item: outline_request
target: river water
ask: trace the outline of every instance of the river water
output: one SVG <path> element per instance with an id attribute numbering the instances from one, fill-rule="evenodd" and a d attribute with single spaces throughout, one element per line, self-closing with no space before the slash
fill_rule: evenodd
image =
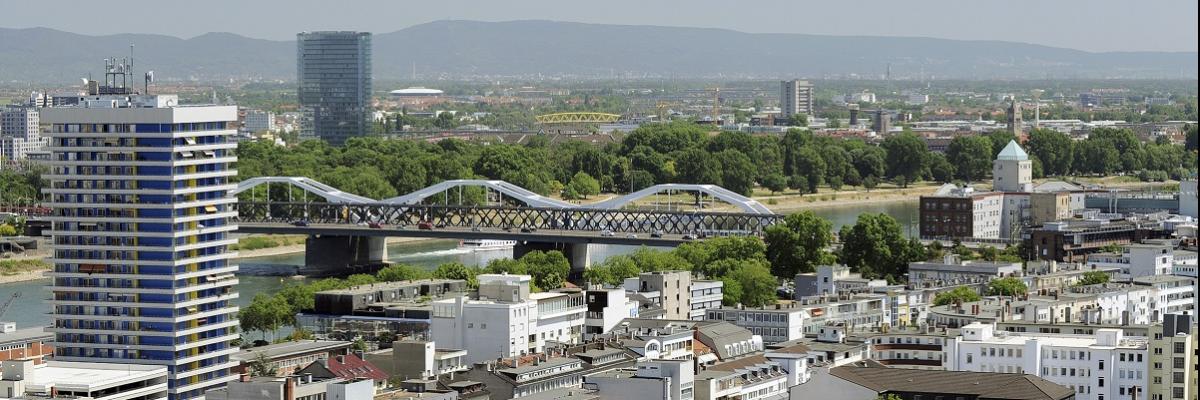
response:
<path id="1" fill-rule="evenodd" d="M 388 247 L 388 262 L 403 263 L 430 269 L 447 262 L 460 262 L 467 265 L 484 265 L 493 258 L 511 258 L 511 249 L 505 250 L 467 251 L 459 250 L 456 241 L 436 240 L 393 244 Z M 287 274 L 303 264 L 305 256 L 301 253 L 241 259 L 238 289 L 240 296 L 235 302 L 241 306 L 246 306 L 257 293 L 273 294 L 287 284 L 303 281 L 277 275 Z M 42 325 L 47 325 L 49 321 L 49 304 L 45 301 L 49 296 L 44 288 L 48 283 L 47 279 L 41 280 L 0 284 L 0 302 L 6 301 L 15 293 L 20 293 L 0 319 L 17 323 L 18 328 Z M 886 213 L 897 219 L 907 234 L 916 234 L 918 214 L 917 202 L 913 200 L 872 205 L 853 205 L 813 208 L 814 212 L 832 222 L 835 231 L 844 225 L 853 224 L 860 213 Z M 629 253 L 636 250 L 637 246 L 593 245 L 588 249 L 592 263 L 598 263 L 611 256 Z"/>

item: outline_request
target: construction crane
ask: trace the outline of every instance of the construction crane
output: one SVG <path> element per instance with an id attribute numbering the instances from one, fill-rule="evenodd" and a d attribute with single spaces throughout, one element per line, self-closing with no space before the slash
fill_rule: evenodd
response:
<path id="1" fill-rule="evenodd" d="M 0 318 L 2 318 L 4 314 L 15 299 L 21 296 L 21 292 L 15 292 L 0 308 Z"/>
<path id="2" fill-rule="evenodd" d="M 678 106 L 679 102 L 660 100 L 656 102 L 657 115 L 659 122 L 666 122 L 669 118 L 669 107 Z"/>
<path id="3" fill-rule="evenodd" d="M 712 116 L 711 116 L 713 124 L 718 127 L 720 126 L 719 120 L 720 108 L 720 87 L 715 87 L 707 89 L 713 91 Z"/>

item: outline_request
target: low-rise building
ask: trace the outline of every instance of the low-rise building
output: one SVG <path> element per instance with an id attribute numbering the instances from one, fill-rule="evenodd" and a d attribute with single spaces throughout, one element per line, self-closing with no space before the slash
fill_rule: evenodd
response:
<path id="1" fill-rule="evenodd" d="M 0 364 L 0 398 L 13 400 L 61 398 L 68 396 L 93 400 L 124 400 L 128 399 L 151 400 L 168 400 L 167 367 L 159 365 L 123 364 L 50 361 L 36 364 L 33 360 L 6 360 Z"/>
<path id="2" fill-rule="evenodd" d="M 462 296 L 434 301 L 430 336 L 450 348 L 462 349 L 468 351 L 468 362 L 474 363 L 498 358 L 542 353 L 549 342 L 571 344 L 581 342 L 587 308 L 584 292 L 577 290 L 529 293 L 530 275 L 484 274 L 476 277 L 479 285 L 478 298 Z"/>
<path id="3" fill-rule="evenodd" d="M 1133 285 L 1148 286 L 1154 291 L 1149 303 L 1149 309 L 1151 313 L 1151 322 L 1160 322 L 1165 315 L 1171 313 L 1182 313 L 1195 314 L 1196 288 L 1196 279 L 1181 276 L 1165 275 L 1157 275 L 1155 276 L 1146 276 L 1133 279 Z"/>
<path id="4" fill-rule="evenodd" d="M 467 351 L 458 349 L 437 348 L 434 341 L 412 340 L 401 340 L 393 343 L 390 349 L 384 349 L 365 354 L 365 360 L 376 366 L 392 377 L 406 380 L 415 379 L 435 379 L 442 376 L 446 376 L 452 379 L 454 374 L 468 371 L 471 366 L 466 361 Z"/>
<path id="5" fill-rule="evenodd" d="M 1141 221 L 1086 219 L 1072 219 L 1046 223 L 1026 229 L 1025 243 L 1032 259 L 1081 262 L 1085 261 L 1088 254 L 1098 252 L 1110 245 L 1126 245 L 1136 243 L 1146 239 L 1165 237 L 1167 233 L 1154 224 Z"/>
<path id="6" fill-rule="evenodd" d="M 341 379 L 348 381 L 356 381 L 365 380 L 372 381 L 375 387 L 382 388 L 387 386 L 389 377 L 384 371 L 354 354 L 349 354 L 321 359 L 312 363 L 298 371 L 297 375 L 308 375 L 318 380 Z"/>
<path id="7" fill-rule="evenodd" d="M 615 369 L 584 377 L 584 386 L 596 390 L 595 394 L 602 400 L 623 400 L 634 399 L 657 400 L 692 400 L 695 396 L 693 364 L 688 360 L 660 360 L 640 362 L 632 369 Z"/>
<path id="8" fill-rule="evenodd" d="M 1164 275 L 1172 274 L 1174 263 L 1174 251 L 1169 245 L 1159 244 L 1131 244 L 1122 247 L 1121 253 L 1101 252 L 1087 255 L 1087 265 L 1095 267 L 1119 268 L 1119 273 L 1114 278 L 1121 281 L 1126 281 L 1143 276 Z"/>
<path id="9" fill-rule="evenodd" d="M 663 318 L 673 320 L 690 319 L 692 314 L 691 288 L 692 284 L 691 271 L 657 271 L 640 273 L 638 277 L 625 279 L 624 288 L 629 291 L 641 293 L 646 296 L 654 298 L 652 302 L 659 305 L 664 311 Z"/>
<path id="10" fill-rule="evenodd" d="M 993 372 L 1023 374 L 1028 373 L 1070 388 L 1080 400 L 1116 399 L 1145 396 L 1137 392 L 1145 390 L 1149 381 L 1148 370 L 1149 358 L 1147 338 L 1125 337 L 1118 329 L 1098 329 L 1095 335 L 1067 335 L 997 332 L 992 324 L 974 323 L 962 328 L 960 336 L 953 339 L 948 350 L 948 369 L 958 371 Z"/>
<path id="11" fill-rule="evenodd" d="M 689 303 L 690 307 L 690 319 L 695 320 L 703 320 L 708 309 L 719 308 L 722 304 L 724 282 L 719 280 L 692 280 L 691 282 Z"/>
<path id="12" fill-rule="evenodd" d="M 837 367 L 815 376 L 811 383 L 791 388 L 790 400 L 808 399 L 814 393 L 819 393 L 822 400 L 855 400 L 893 397 L 905 400 L 938 399 L 1019 400 L 1072 400 L 1076 398 L 1074 390 L 1031 375 L 1020 374 L 882 368 L 851 366 Z"/>
<path id="13" fill-rule="evenodd" d="M 236 367 L 232 368 L 232 372 L 236 374 L 248 373 L 250 364 L 261 361 L 265 362 L 264 369 L 275 371 L 276 376 L 288 376 L 318 360 L 349 354 L 353 343 L 348 341 L 306 340 L 271 344 L 242 350 L 229 356 L 230 360 L 239 363 Z"/>
<path id="14" fill-rule="evenodd" d="M 840 265 L 823 265 L 817 267 L 815 272 L 797 274 L 794 279 L 795 285 L 794 299 L 799 300 L 808 297 L 825 295 L 826 296 L 835 296 L 842 293 L 864 292 L 887 285 L 887 280 L 871 279 L 863 278 L 861 274 L 851 272 L 848 266 Z"/>
<path id="15" fill-rule="evenodd" d="M 610 331 L 626 318 L 638 318 L 640 309 L 639 303 L 626 295 L 626 291 L 621 288 L 612 288 L 610 289 L 590 289 L 586 291 L 586 304 L 587 310 L 584 323 L 583 339 L 589 340 L 593 337 Z"/>
<path id="16" fill-rule="evenodd" d="M 339 378 L 329 379 L 315 379 L 310 375 L 297 375 L 281 377 L 251 377 L 244 374 L 241 379 L 227 383 L 225 387 L 206 392 L 205 396 L 207 400 L 374 400 L 375 388 L 371 379 L 348 380 Z"/>
<path id="17" fill-rule="evenodd" d="M 54 333 L 46 332 L 44 327 L 16 329 L 16 323 L 8 322 L 0 322 L 0 361 L 27 359 L 32 359 L 39 363 L 47 356 L 52 356 L 54 352 L 53 347 L 48 344 L 54 341 Z"/>
<path id="18" fill-rule="evenodd" d="M 1023 269 L 1021 263 L 990 262 L 963 261 L 955 254 L 947 254 L 942 262 L 914 262 L 909 264 L 909 288 L 927 288 L 967 284 L 985 284 L 996 278 L 1021 276 Z"/>
<path id="19" fill-rule="evenodd" d="M 727 398 L 746 399 L 760 399 L 765 400 L 787 398 L 789 373 L 782 368 L 780 364 L 772 361 L 761 355 L 755 355 L 715 364 L 706 367 L 704 372 L 727 373 L 737 374 L 739 379 L 736 396 L 731 395 Z M 713 386 L 711 383 L 704 386 Z"/>
<path id="20" fill-rule="evenodd" d="M 1195 315 L 1168 314 L 1162 323 L 1151 326 L 1150 359 L 1148 396 L 1149 400 L 1196 399 L 1198 390 L 1197 385 L 1200 372 L 1197 368 L 1198 357 L 1197 328 Z"/>

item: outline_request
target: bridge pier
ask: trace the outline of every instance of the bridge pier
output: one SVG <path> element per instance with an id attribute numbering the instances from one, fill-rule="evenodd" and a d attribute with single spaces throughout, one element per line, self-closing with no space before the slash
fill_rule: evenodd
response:
<path id="1" fill-rule="evenodd" d="M 378 266 L 386 262 L 386 237 L 310 235 L 306 240 L 305 259 L 305 264 L 298 273 L 307 276 L 316 276 L 339 275 L 353 273 L 351 267 L 361 267 Z M 364 271 L 370 272 L 371 268 Z"/>
<path id="2" fill-rule="evenodd" d="M 590 260 L 588 247 L 588 243 L 566 243 L 544 242 L 518 241 L 513 250 L 513 258 L 518 259 L 530 252 L 535 251 L 559 251 L 567 258 L 571 266 L 571 271 L 568 280 L 575 282 L 582 277 L 583 271 L 590 267 Z"/>

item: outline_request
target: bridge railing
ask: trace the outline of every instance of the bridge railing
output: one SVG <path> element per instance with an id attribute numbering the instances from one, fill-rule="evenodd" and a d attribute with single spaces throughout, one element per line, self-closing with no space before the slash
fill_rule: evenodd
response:
<path id="1" fill-rule="evenodd" d="M 548 208 L 526 207 L 423 205 L 306 203 L 293 202 L 240 202 L 237 206 L 239 223 L 291 223 L 299 220 L 322 224 L 350 224 L 377 223 L 404 227 L 426 222 L 439 226 L 466 228 L 476 227 L 489 229 L 520 228 L 524 227 L 547 230 L 593 231 L 610 230 L 614 232 L 645 233 L 660 231 L 666 234 L 694 234 L 699 233 L 745 235 L 757 235 L 782 218 L 776 215 L 736 213 L 620 210 L 576 208 Z"/>

